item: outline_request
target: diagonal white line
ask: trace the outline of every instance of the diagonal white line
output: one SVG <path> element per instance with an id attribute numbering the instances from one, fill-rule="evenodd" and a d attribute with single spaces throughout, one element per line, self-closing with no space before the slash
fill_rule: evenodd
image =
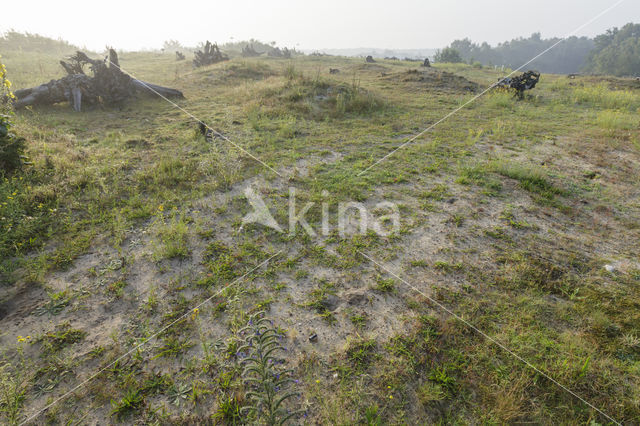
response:
<path id="1" fill-rule="evenodd" d="M 226 141 L 242 152 L 268 169 L 280 177 L 284 177 L 279 172 L 261 160 L 239 145 L 235 143 L 227 137 L 210 126 L 176 103 L 166 97 L 140 79 L 136 78 L 133 74 L 125 70 L 118 65 L 107 59 L 107 62 L 114 66 L 124 73 L 135 79 L 152 92 L 160 97 L 185 114 L 202 124 L 208 129 L 214 133 L 219 137 Z"/>
<path id="2" fill-rule="evenodd" d="M 361 251 L 357 249 L 358 253 L 403 283 L 416 292 L 420 294 L 436 305 L 441 309 L 492 343 L 496 345 L 509 354 L 536 372 L 596 411 L 609 420 L 620 426 L 623 425 L 601 410 L 549 375 L 522 357 L 511 350 L 506 346 L 496 339 L 490 336 L 469 322 L 452 311 L 444 305 L 431 297 L 410 283 L 399 276 L 388 268 Z"/>
<path id="3" fill-rule="evenodd" d="M 380 163 L 384 161 L 399 150 L 410 144 L 423 135 L 441 123 L 445 121 L 481 97 L 509 77 L 553 49 L 561 43 L 612 10 L 617 7 L 626 0 L 620 0 L 603 11 L 596 16 L 563 37 L 557 42 L 534 57 L 513 71 L 509 74 L 487 88 L 482 92 L 471 99 L 422 131 L 415 135 L 392 151 L 384 156 L 361 172 L 356 176 L 361 176 Z"/>
<path id="4" fill-rule="evenodd" d="M 243 279 L 264 265 L 283 252 L 282 249 L 275 254 L 241 276 L 237 278 L 228 285 L 192 308 L 183 315 L 164 327 L 159 331 L 144 339 L 137 345 L 130 350 L 113 361 L 70 390 L 30 416 L 19 424 L 21 426 L 33 420 L 43 412 L 69 396 L 76 391 L 90 382 L 103 372 L 111 367 L 153 339 L 190 315 L 194 310 L 199 308 L 219 295 L 225 290 L 235 285 Z"/>

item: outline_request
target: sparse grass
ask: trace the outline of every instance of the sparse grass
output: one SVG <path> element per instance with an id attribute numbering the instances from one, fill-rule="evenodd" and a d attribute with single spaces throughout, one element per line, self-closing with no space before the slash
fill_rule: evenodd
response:
<path id="1" fill-rule="evenodd" d="M 552 199 L 557 195 L 563 194 L 564 191 L 553 184 L 546 175 L 536 168 L 512 162 L 500 161 L 492 164 L 492 169 L 497 173 L 501 175 L 518 181 L 521 188 L 531 193 L 546 199 Z"/>
<path id="2" fill-rule="evenodd" d="M 167 258 L 184 258 L 189 255 L 188 240 L 188 225 L 186 220 L 183 216 L 176 212 L 172 213 L 168 220 L 165 219 L 161 210 L 158 215 L 158 225 L 157 237 L 160 243 L 154 254 L 154 260 L 161 260 Z"/>
<path id="3" fill-rule="evenodd" d="M 322 281 L 317 287 L 310 292 L 308 299 L 304 304 L 304 306 L 314 309 L 321 317 L 330 323 L 335 322 L 335 318 L 330 308 L 331 306 L 328 298 L 335 295 L 335 286 L 332 282 Z"/>
<path id="4" fill-rule="evenodd" d="M 429 295 L 624 424 L 638 424 L 638 335 L 638 205 L 633 196 L 639 171 L 638 92 L 628 80 L 598 85 L 599 77 L 544 76 L 532 96 L 519 101 L 498 91 L 462 110 L 363 175 L 361 171 L 471 97 L 445 81 L 399 82 L 395 76 L 423 77 L 415 62 L 382 61 L 364 66 L 361 59 L 319 57 L 238 59 L 194 71 L 168 54 L 145 52 L 121 54 L 123 67 L 149 80 L 186 91 L 182 106 L 285 175 L 281 179 L 219 137 L 208 143 L 189 118 L 156 99 L 138 99 L 118 109 L 103 107 L 77 114 L 64 105 L 18 112 L 15 130 L 26 137 L 31 165 L 13 179 L 0 181 L 0 282 L 0 304 L 2 384 L 0 423 L 14 423 L 120 356 L 176 320 L 176 324 L 124 358 L 35 421 L 41 423 L 243 423 L 251 386 L 242 380 L 238 332 L 254 312 L 265 308 L 286 331 L 278 329 L 296 380 L 310 424 L 562 424 L 607 422 L 587 407 L 463 325 L 368 262 L 359 251 L 385 264 Z M 339 202 L 358 201 L 371 208 L 381 200 L 399 203 L 402 230 L 387 238 L 372 232 L 341 237 L 337 231 L 322 239 L 281 234 L 257 224 L 240 228 L 242 217 L 251 210 L 241 192 L 249 184 L 259 188 L 275 218 L 287 228 L 287 186 L 298 188 L 297 211 L 307 202 L 316 202 L 305 217 L 318 230 L 324 201 L 333 216 Z M 57 57 L 7 54 L 19 85 L 36 85 L 58 76 Z M 435 71 L 445 70 L 481 85 L 496 81 L 501 72 L 467 65 L 436 64 Z M 30 341 L 15 322 L 23 318 L 36 329 L 51 330 L 50 320 L 71 321 Z M 280 249 L 283 255 L 237 280 Z M 192 306 L 211 297 L 196 313 Z M 342 70 L 328 76 L 328 67 Z"/>
<path id="5" fill-rule="evenodd" d="M 619 111 L 605 110 L 598 113 L 596 121 L 599 127 L 603 129 L 612 131 L 619 130 L 629 130 L 638 129 L 640 125 L 640 120 L 637 114 L 624 113 Z"/>
<path id="6" fill-rule="evenodd" d="M 492 92 L 486 95 L 484 102 L 489 108 L 496 109 L 513 109 L 518 101 L 512 92 L 504 90 L 493 90 Z"/>
<path id="7" fill-rule="evenodd" d="M 44 334 L 36 340 L 42 344 L 42 349 L 44 354 L 53 354 L 58 352 L 69 346 L 82 341 L 86 335 L 86 332 L 82 330 L 72 328 L 69 324 L 65 323 L 56 326 L 55 330 Z"/>

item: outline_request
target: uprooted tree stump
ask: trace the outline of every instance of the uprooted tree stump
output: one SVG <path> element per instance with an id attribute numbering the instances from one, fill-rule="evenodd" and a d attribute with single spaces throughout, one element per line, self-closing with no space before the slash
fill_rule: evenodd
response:
<path id="1" fill-rule="evenodd" d="M 496 87 L 513 90 L 518 98 L 522 99 L 526 90 L 530 90 L 534 88 L 538 83 L 540 78 L 540 72 L 530 70 L 525 72 L 521 75 L 502 79 L 497 83 Z"/>
<path id="2" fill-rule="evenodd" d="M 292 51 L 285 47 L 282 49 L 278 48 L 280 47 L 276 47 L 268 51 L 267 55 L 270 57 L 283 58 L 290 59 L 292 56 Z"/>
<path id="3" fill-rule="evenodd" d="M 242 48 L 242 52 L 241 53 L 242 57 L 256 57 L 261 55 L 261 53 L 255 50 L 252 44 L 249 44 Z"/>
<path id="4" fill-rule="evenodd" d="M 185 58 L 185 56 L 182 52 L 178 51 L 177 51 L 175 52 L 176 56 L 176 60 L 179 61 L 184 60 Z"/>
<path id="5" fill-rule="evenodd" d="M 103 60 L 95 60 L 80 51 L 60 63 L 68 75 L 60 79 L 51 81 L 36 87 L 14 91 L 17 100 L 13 103 L 16 109 L 34 105 L 48 105 L 68 101 L 76 111 L 81 111 L 82 104 L 94 105 L 101 102 L 108 104 L 119 104 L 139 93 L 154 93 L 166 97 L 185 97 L 179 90 L 156 85 L 135 79 L 121 70 L 117 54 L 114 49 L 109 49 L 109 55 Z M 88 64 L 93 73 L 93 77 L 88 76 L 83 69 Z"/>
<path id="6" fill-rule="evenodd" d="M 207 40 L 202 50 L 195 51 L 195 57 L 193 63 L 195 67 L 200 67 L 213 64 L 224 61 L 228 60 L 229 58 L 227 55 L 221 52 L 217 44 L 212 44 Z"/>

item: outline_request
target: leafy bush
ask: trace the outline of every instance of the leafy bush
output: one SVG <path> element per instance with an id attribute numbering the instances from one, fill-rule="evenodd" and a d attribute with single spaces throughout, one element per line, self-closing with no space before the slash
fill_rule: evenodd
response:
<path id="1" fill-rule="evenodd" d="M 11 126 L 10 115 L 12 112 L 10 103 L 14 96 L 10 91 L 11 83 L 6 77 L 6 68 L 0 61 L 0 175 L 5 175 L 14 171 L 22 165 L 21 156 L 24 149 L 24 140 L 11 132 Z"/>
<path id="2" fill-rule="evenodd" d="M 0 174 L 8 174 L 20 168 L 22 161 L 22 155 L 24 148 L 24 139 L 16 136 L 15 134 L 10 131 L 11 127 L 11 123 L 8 115 L 2 114 L 0 117 Z"/>

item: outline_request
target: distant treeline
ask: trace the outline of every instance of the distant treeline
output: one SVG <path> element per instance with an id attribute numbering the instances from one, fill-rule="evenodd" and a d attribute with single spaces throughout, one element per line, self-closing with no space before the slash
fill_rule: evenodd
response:
<path id="1" fill-rule="evenodd" d="M 9 30 L 0 36 L 0 53 L 4 51 L 16 51 L 33 52 L 60 55 L 65 55 L 75 53 L 79 48 L 62 39 L 57 40 L 36 34 L 26 33 L 21 33 L 13 30 Z"/>
<path id="2" fill-rule="evenodd" d="M 230 56 L 233 57 L 242 55 L 243 49 L 250 46 L 255 53 L 266 54 L 273 53 L 281 49 L 276 46 L 276 42 L 266 43 L 260 41 L 253 38 L 247 41 L 228 42 L 220 45 L 220 49 Z M 184 46 L 176 40 L 168 40 L 163 43 L 162 51 L 166 52 L 170 52 L 172 53 L 176 51 L 185 52 L 194 52 L 194 51 L 202 48 L 202 44 L 195 47 Z M 294 54 L 300 54 L 294 49 L 288 49 Z"/>
<path id="3" fill-rule="evenodd" d="M 620 29 L 614 28 L 592 39 L 585 37 L 572 37 L 565 40 L 530 63 L 527 68 L 536 69 L 542 72 L 565 74 L 585 72 L 626 76 L 640 76 L 640 24 L 629 23 Z M 478 62 L 484 65 L 504 66 L 514 69 L 518 68 L 536 56 L 560 41 L 560 38 L 542 39 L 540 33 L 534 33 L 528 38 L 519 38 L 505 42 L 493 47 L 486 43 L 478 44 L 466 39 L 454 41 L 449 47 L 459 52 L 461 59 L 470 63 Z M 450 50 L 447 56 L 451 56 Z"/>

